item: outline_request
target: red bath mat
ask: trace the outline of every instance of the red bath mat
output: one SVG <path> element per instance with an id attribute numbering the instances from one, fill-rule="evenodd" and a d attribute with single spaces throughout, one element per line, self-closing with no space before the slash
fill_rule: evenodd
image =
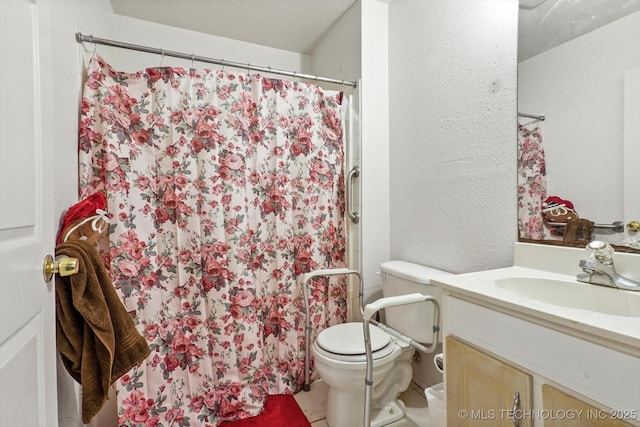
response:
<path id="1" fill-rule="evenodd" d="M 235 421 L 221 423 L 218 427 L 311 427 L 309 422 L 292 395 L 269 395 L 266 402 L 264 411 L 257 416 Z"/>

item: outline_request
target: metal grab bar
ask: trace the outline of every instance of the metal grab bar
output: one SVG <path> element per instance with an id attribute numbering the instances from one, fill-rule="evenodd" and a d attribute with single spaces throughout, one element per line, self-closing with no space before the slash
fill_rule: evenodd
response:
<path id="1" fill-rule="evenodd" d="M 303 292 L 306 313 L 305 324 L 305 359 L 304 364 L 305 374 L 304 391 L 310 391 L 310 334 L 311 330 L 308 288 L 307 282 L 316 277 L 353 274 L 357 276 L 359 281 L 359 288 L 360 310 L 363 317 L 363 328 L 366 363 L 364 421 L 364 427 L 370 427 L 370 414 L 373 380 L 373 365 L 370 334 L 370 324 L 374 324 L 393 336 L 406 342 L 416 348 L 427 353 L 433 353 L 438 345 L 440 332 L 440 305 L 435 297 L 418 293 L 381 298 L 363 307 L 363 299 L 362 278 L 359 272 L 346 268 L 337 268 L 335 269 L 325 269 L 317 270 L 306 273 L 302 276 Z M 425 346 L 395 330 L 372 319 L 373 315 L 382 309 L 395 306 L 417 303 L 420 302 L 431 302 L 434 307 L 433 328 L 433 340 L 430 346 Z"/>
<path id="2" fill-rule="evenodd" d="M 347 176 L 346 184 L 347 200 L 347 214 L 354 224 L 359 223 L 360 217 L 358 212 L 352 212 L 353 200 L 353 191 L 352 182 L 353 178 L 357 178 L 360 174 L 358 166 L 354 166 L 349 172 Z"/>
<path id="3" fill-rule="evenodd" d="M 433 352 L 438 344 L 440 327 L 440 307 L 438 301 L 432 296 L 415 293 L 414 294 L 402 295 L 382 298 L 366 305 L 363 311 L 363 328 L 365 348 L 366 364 L 365 389 L 364 418 L 364 422 L 363 427 L 370 427 L 371 423 L 371 406 L 373 382 L 373 363 L 370 334 L 370 322 L 373 323 L 372 316 L 381 309 L 397 306 L 429 301 L 434 305 L 434 317 L 433 332 L 434 336 L 432 345 L 427 349 L 429 353 Z"/>
<path id="4" fill-rule="evenodd" d="M 594 224 L 594 228 L 600 229 L 611 230 L 618 232 L 622 232 L 624 230 L 624 226 L 623 222 L 619 221 L 617 221 L 611 224 Z"/>
<path id="5" fill-rule="evenodd" d="M 310 318 L 309 299 L 307 282 L 313 278 L 318 277 L 340 275 L 349 275 L 353 274 L 357 276 L 359 281 L 360 294 L 360 298 L 362 301 L 362 279 L 360 273 L 357 271 L 346 268 L 337 268 L 335 269 L 324 269 L 316 270 L 306 273 L 302 277 L 303 291 L 306 315 L 305 318 L 305 358 L 304 362 L 305 376 L 303 388 L 304 391 L 310 391 L 310 337 L 311 329 Z"/>
<path id="6" fill-rule="evenodd" d="M 616 221 L 611 224 L 602 224 L 596 223 L 593 225 L 594 229 L 606 230 L 614 232 L 624 232 L 624 223 L 620 221 Z M 551 226 L 563 227 L 567 225 L 567 223 L 551 222 L 546 223 Z"/>

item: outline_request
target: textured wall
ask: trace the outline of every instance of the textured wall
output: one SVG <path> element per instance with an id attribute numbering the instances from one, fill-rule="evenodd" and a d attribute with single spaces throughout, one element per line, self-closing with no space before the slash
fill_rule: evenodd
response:
<path id="1" fill-rule="evenodd" d="M 403 0 L 391 2 L 389 11 L 390 169 L 391 256 L 455 272 L 468 272 L 511 265 L 512 249 L 516 237 L 516 122 L 517 22 L 518 0 Z"/>

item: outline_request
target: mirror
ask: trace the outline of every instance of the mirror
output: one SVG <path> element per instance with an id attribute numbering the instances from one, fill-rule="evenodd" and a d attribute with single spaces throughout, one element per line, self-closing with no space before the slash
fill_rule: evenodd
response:
<path id="1" fill-rule="evenodd" d="M 520 241 L 584 247 L 589 239 L 603 240 L 615 245 L 616 250 L 640 253 L 640 231 L 634 231 L 626 225 L 640 219 L 640 170 L 639 125 L 635 123 L 640 115 L 640 0 L 520 0 L 518 47 L 519 176 L 518 215 Z M 569 219 L 551 215 L 570 212 L 572 207 L 578 218 Z M 547 200 L 548 195 L 558 197 Z"/>

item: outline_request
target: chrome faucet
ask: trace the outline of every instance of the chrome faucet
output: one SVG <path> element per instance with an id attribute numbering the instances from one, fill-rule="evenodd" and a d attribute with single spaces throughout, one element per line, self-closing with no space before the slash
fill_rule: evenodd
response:
<path id="1" fill-rule="evenodd" d="M 577 280 L 581 282 L 605 286 L 625 290 L 640 291 L 640 281 L 633 280 L 620 275 L 616 272 L 613 260 L 613 256 L 614 252 L 610 245 L 601 241 L 592 241 L 586 246 L 586 250 L 589 254 L 589 259 L 580 260 L 579 265 L 584 272 L 577 275 Z"/>

